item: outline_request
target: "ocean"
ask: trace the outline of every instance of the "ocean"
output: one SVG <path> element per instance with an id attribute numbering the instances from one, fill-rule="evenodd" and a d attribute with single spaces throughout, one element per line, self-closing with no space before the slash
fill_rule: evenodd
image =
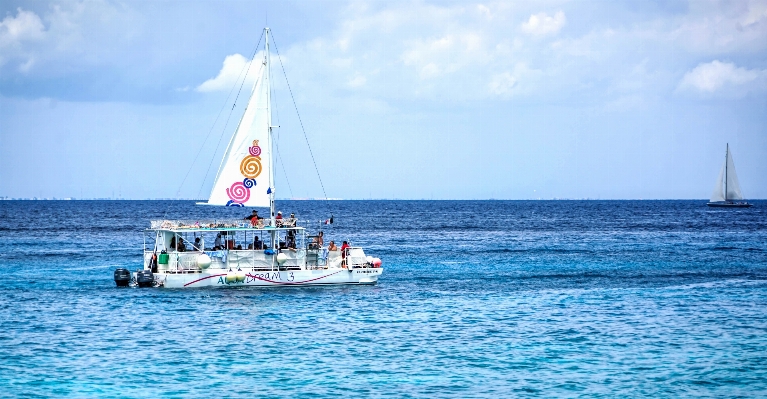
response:
<path id="1" fill-rule="evenodd" d="M 568 397 L 766 397 L 767 387 L 767 201 L 756 201 L 751 209 L 714 209 L 699 201 L 278 201 L 278 209 L 315 223 L 334 215 L 334 225 L 324 226 L 326 242 L 348 240 L 383 260 L 384 274 L 376 286 L 303 287 L 169 290 L 114 287 L 112 272 L 118 267 L 140 268 L 143 231 L 151 219 L 243 217 L 249 210 L 195 206 L 192 201 L 0 201 L 0 397 L 279 397 L 302 398 L 361 397 L 431 398 Z"/>

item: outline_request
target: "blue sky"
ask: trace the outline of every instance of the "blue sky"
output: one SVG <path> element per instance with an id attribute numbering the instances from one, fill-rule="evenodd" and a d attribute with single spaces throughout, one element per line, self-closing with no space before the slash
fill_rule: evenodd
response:
<path id="1" fill-rule="evenodd" d="M 206 198 L 222 153 L 239 117 L 236 110 L 226 124 L 232 102 L 226 100 L 237 73 L 250 56 L 268 17 L 329 197 L 344 198 L 461 199 L 602 198 L 708 198 L 723 160 L 725 144 L 730 142 L 743 191 L 748 198 L 767 198 L 767 1 L 673 1 L 407 2 L 259 2 L 243 1 L 149 2 L 73 1 L 8 1 L 0 6 L 0 196 L 31 197 Z M 275 83 L 281 162 L 276 165 L 278 197 L 319 197 L 323 195 L 282 76 L 278 73 Z"/>

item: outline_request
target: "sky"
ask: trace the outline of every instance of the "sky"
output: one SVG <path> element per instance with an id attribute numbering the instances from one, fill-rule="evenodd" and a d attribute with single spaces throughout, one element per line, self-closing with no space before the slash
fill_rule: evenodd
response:
<path id="1" fill-rule="evenodd" d="M 280 156 L 275 165 L 278 198 L 411 199 L 707 199 L 711 194 L 729 142 L 744 195 L 750 199 L 767 198 L 767 1 L 503 1 L 499 2 L 355 1 L 4 1 L 0 5 L 0 197 L 147 198 L 207 198 L 224 150 L 242 112 L 243 98 L 235 100 L 237 76 L 252 56 L 265 25 L 271 28 L 279 55 L 273 64 L 277 134 Z M 316 171 L 306 141 L 316 160 Z"/>

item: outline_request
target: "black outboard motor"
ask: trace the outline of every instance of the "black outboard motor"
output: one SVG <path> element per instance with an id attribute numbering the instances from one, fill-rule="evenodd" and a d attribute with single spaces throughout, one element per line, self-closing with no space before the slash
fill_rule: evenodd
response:
<path id="1" fill-rule="evenodd" d="M 119 268 L 114 271 L 114 280 L 118 288 L 119 287 L 128 287 L 131 279 L 130 271 L 124 268 Z"/>
<path id="2" fill-rule="evenodd" d="M 154 279 L 153 273 L 149 270 L 138 270 L 136 277 L 137 283 L 139 288 L 149 287 L 153 287 Z"/>

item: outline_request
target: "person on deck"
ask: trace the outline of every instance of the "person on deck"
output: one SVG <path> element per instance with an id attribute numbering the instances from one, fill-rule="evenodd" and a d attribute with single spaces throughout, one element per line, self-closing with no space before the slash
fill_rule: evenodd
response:
<path id="1" fill-rule="evenodd" d="M 296 218 L 294 213 L 290 213 L 290 218 L 286 220 L 286 226 L 295 227 L 297 222 Z"/>
<path id="2" fill-rule="evenodd" d="M 219 232 L 216 237 L 215 241 L 214 242 L 214 250 L 218 250 L 222 249 L 222 237 L 221 232 Z"/>
<path id="3" fill-rule="evenodd" d="M 277 215 L 275 218 L 277 227 L 281 227 L 283 218 L 282 213 L 283 212 L 279 211 L 278 210 Z"/>
<path id="4" fill-rule="evenodd" d="M 244 220 L 249 220 L 253 221 L 255 219 L 257 222 L 258 218 L 258 214 L 257 210 L 253 210 L 251 215 L 244 217 Z"/>
<path id="5" fill-rule="evenodd" d="M 296 247 L 296 235 L 295 230 L 291 230 L 293 229 L 287 231 L 286 238 L 286 246 L 290 249 L 295 249 Z"/>
<path id="6" fill-rule="evenodd" d="M 350 246 L 347 241 L 343 241 L 341 249 L 342 264 L 343 266 L 341 267 L 345 267 L 346 265 L 346 261 L 345 259 L 347 250 L 351 247 Z"/>
<path id="7" fill-rule="evenodd" d="M 331 240 L 327 248 L 323 249 L 320 256 L 323 260 L 323 261 L 326 266 L 328 265 L 329 253 L 331 251 L 337 251 L 338 249 L 334 242 L 334 241 Z"/>
<path id="8" fill-rule="evenodd" d="M 324 233 L 321 231 L 320 231 L 317 236 L 313 238 L 313 242 L 318 248 L 322 248 L 324 246 L 324 242 L 323 237 Z"/>
<path id="9" fill-rule="evenodd" d="M 261 219 L 258 215 L 258 213 L 255 209 L 250 217 L 251 225 L 255 227 L 259 225 Z"/>

